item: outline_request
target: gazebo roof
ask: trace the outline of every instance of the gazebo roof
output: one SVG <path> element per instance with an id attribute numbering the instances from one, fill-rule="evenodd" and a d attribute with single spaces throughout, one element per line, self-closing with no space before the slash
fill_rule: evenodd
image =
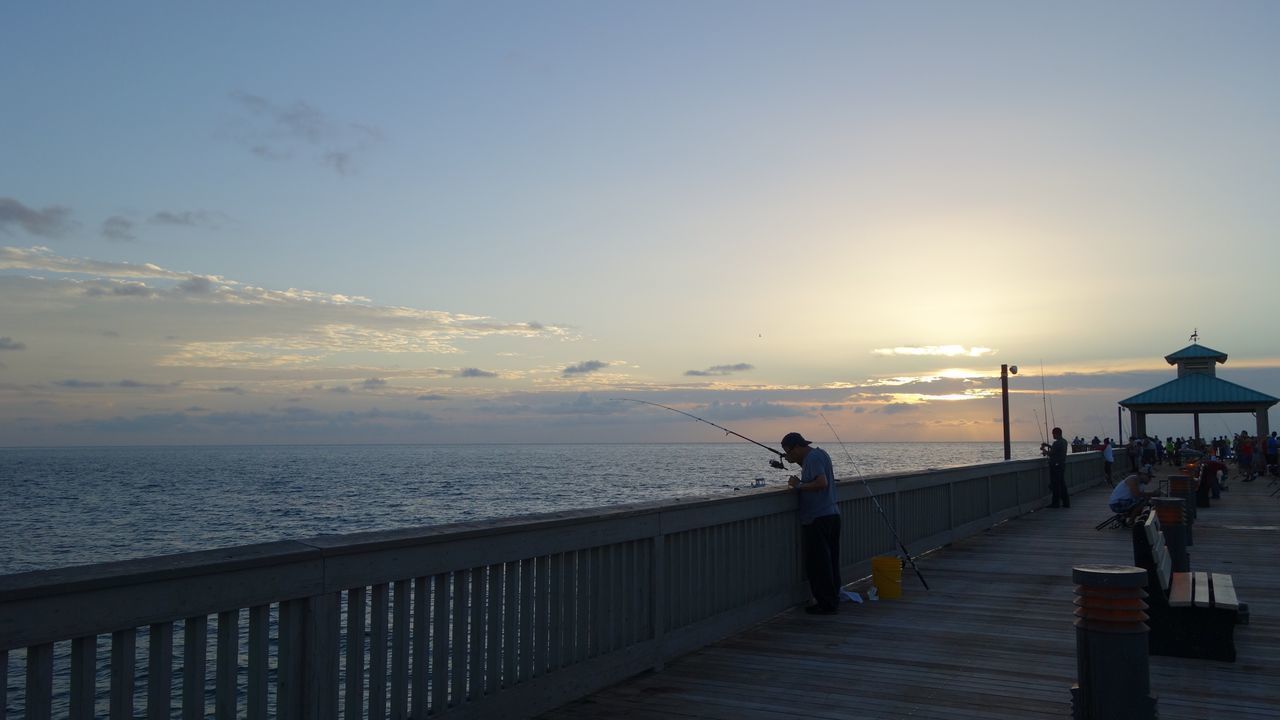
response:
<path id="1" fill-rule="evenodd" d="M 1220 363 L 1224 363 L 1228 357 L 1226 354 L 1198 344 L 1194 343 L 1169 355 L 1165 356 L 1165 360 L 1172 365 L 1182 360 L 1199 359 L 1203 358 L 1208 359 L 1212 359 Z"/>
<path id="2" fill-rule="evenodd" d="M 1236 404 L 1252 407 L 1262 404 L 1276 404 L 1279 399 L 1209 375 L 1201 374 L 1189 374 L 1120 401 L 1119 404 L 1126 407 L 1135 406 L 1167 405 L 1171 406 Z M 1197 345 L 1193 345 L 1178 353 L 1185 352 L 1194 348 L 1209 352 L 1215 352 Z"/>

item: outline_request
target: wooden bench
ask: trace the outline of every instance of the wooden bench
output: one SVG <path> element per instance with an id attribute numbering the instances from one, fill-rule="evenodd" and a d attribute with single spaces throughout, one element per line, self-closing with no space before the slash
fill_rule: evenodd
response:
<path id="1" fill-rule="evenodd" d="M 1234 630 L 1235 624 L 1247 624 L 1248 614 L 1247 606 L 1237 600 L 1232 576 L 1218 573 L 1172 571 L 1172 560 L 1155 512 L 1149 511 L 1133 528 L 1134 564 L 1149 571 L 1148 598 L 1149 652 L 1154 655 L 1215 659 L 1230 662 L 1235 661 Z"/>

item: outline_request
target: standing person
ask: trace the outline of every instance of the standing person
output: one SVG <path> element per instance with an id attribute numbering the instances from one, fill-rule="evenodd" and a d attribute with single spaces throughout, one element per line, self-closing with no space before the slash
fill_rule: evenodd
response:
<path id="1" fill-rule="evenodd" d="M 1266 471 L 1272 473 L 1280 473 L 1280 469 L 1277 468 L 1278 462 L 1280 458 L 1280 439 L 1277 438 L 1277 431 L 1272 431 L 1266 440 L 1266 448 L 1265 452 L 1266 464 Z"/>
<path id="2" fill-rule="evenodd" d="M 1114 482 L 1112 476 L 1112 472 L 1114 460 L 1114 451 L 1111 439 L 1108 437 L 1103 441 L 1102 452 L 1104 463 L 1104 472 L 1106 480 L 1109 486 L 1114 487 Z"/>
<path id="3" fill-rule="evenodd" d="M 1241 472 L 1244 476 L 1243 482 L 1251 482 L 1254 480 L 1253 469 L 1253 444 L 1246 431 L 1241 431 L 1237 439 L 1237 448 L 1236 452 L 1237 462 Z"/>
<path id="4" fill-rule="evenodd" d="M 1229 468 L 1219 460 L 1216 454 L 1211 454 L 1200 464 L 1199 473 L 1199 487 L 1197 491 L 1197 507 L 1209 507 L 1209 498 L 1216 499 L 1220 498 L 1220 491 L 1225 488 L 1224 481 Z M 1222 480 L 1218 479 L 1220 472 Z"/>
<path id="5" fill-rule="evenodd" d="M 805 613 L 825 615 L 837 613 L 841 583 L 840 574 L 839 541 L 841 518 L 836 502 L 833 466 L 829 454 L 820 448 L 814 447 L 797 432 L 790 432 L 781 441 L 785 460 L 801 466 L 801 475 L 789 477 L 788 484 L 798 495 L 802 548 L 805 570 L 815 603 L 805 608 Z"/>
<path id="6" fill-rule="evenodd" d="M 1052 429 L 1053 443 L 1042 443 L 1041 449 L 1043 454 L 1048 456 L 1048 460 L 1050 476 L 1050 486 L 1052 497 L 1050 508 L 1070 508 L 1070 502 L 1065 481 L 1065 466 L 1068 448 L 1068 443 L 1064 437 L 1061 428 L 1056 427 Z"/>
<path id="7" fill-rule="evenodd" d="M 1150 437 L 1146 437 L 1142 443 L 1141 464 L 1154 466 L 1157 462 L 1157 445 L 1155 440 Z"/>

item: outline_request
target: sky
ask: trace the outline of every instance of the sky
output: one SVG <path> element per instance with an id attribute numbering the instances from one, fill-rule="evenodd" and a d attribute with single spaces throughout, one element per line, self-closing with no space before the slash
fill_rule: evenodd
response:
<path id="1" fill-rule="evenodd" d="M 268 443 L 712 442 L 727 439 L 718 429 L 629 399 L 667 404 L 772 444 L 787 431 L 847 441 L 1000 441 L 1000 364 L 1020 366 L 1009 387 L 1013 439 L 1042 440 L 1046 417 L 1070 436 L 1117 435 L 1117 401 L 1175 377 L 1162 357 L 1198 340 L 1229 355 L 1218 376 L 1280 398 L 1273 281 L 1280 264 L 1280 41 L 1280 5 L 1273 2 L 557 2 L 18 3 L 7 6 L 0 35 L 0 446 Z M 1254 429 L 1250 415 L 1202 416 L 1203 435 Z M 1189 416 L 1157 416 L 1147 426 L 1158 435 L 1190 435 Z"/>

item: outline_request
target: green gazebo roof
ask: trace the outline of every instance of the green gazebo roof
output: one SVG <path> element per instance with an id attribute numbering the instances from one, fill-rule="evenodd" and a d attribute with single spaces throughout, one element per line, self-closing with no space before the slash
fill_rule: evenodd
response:
<path id="1" fill-rule="evenodd" d="M 1209 375 L 1201 374 L 1189 374 L 1120 401 L 1121 406 L 1150 405 L 1206 405 L 1239 404 L 1252 406 L 1278 403 L 1279 399 Z M 1195 348 L 1211 353 L 1217 353 L 1196 344 L 1178 352 L 1182 353 Z"/>
<path id="2" fill-rule="evenodd" d="M 1220 363 L 1225 362 L 1228 356 L 1226 354 L 1201 345 L 1195 343 L 1164 357 L 1169 364 L 1175 364 L 1181 360 L 1200 359 L 1202 358 L 1215 360 Z"/>

